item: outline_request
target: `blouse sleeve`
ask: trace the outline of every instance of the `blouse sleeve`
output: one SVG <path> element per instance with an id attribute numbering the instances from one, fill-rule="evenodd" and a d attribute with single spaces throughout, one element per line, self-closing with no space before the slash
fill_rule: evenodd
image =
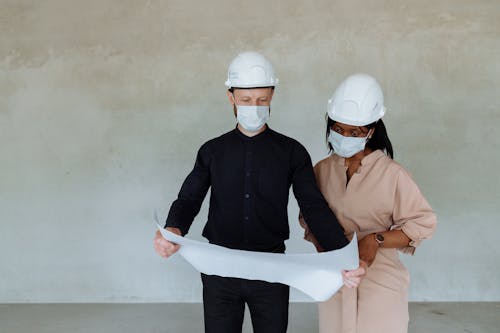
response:
<path id="1" fill-rule="evenodd" d="M 437 224 L 436 216 L 429 204 L 422 194 L 418 187 L 411 177 L 404 169 L 399 172 L 395 194 L 395 201 L 393 213 L 393 225 L 390 230 L 401 230 L 411 239 L 408 247 L 402 248 L 399 250 L 405 253 L 413 255 L 417 246 L 425 239 L 431 238 Z"/>

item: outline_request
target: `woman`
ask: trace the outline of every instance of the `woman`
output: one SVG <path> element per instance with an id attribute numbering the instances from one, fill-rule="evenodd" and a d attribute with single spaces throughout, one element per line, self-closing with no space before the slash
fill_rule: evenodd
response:
<path id="1" fill-rule="evenodd" d="M 436 216 L 407 171 L 393 160 L 393 149 L 381 118 L 385 113 L 381 88 L 375 79 L 367 75 L 357 74 L 349 77 L 338 87 L 333 97 L 329 102 L 326 133 L 331 155 L 318 163 L 315 167 L 317 182 L 325 198 L 343 226 L 348 237 L 352 238 L 354 231 L 357 235 L 360 258 L 367 262 L 369 266 L 365 277 L 357 289 L 343 288 L 329 300 L 319 305 L 319 322 L 320 332 L 397 333 L 408 331 L 408 293 L 409 277 L 407 271 L 399 259 L 397 250 L 412 254 L 421 241 L 430 237 L 435 229 Z M 301 220 L 301 224 L 305 229 L 305 239 L 313 242 L 320 252 L 321 248 L 307 226 L 307 221 Z"/>

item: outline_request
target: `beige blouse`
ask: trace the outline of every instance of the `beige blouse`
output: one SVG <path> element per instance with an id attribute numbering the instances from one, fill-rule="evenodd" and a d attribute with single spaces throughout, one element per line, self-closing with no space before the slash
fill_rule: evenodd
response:
<path id="1" fill-rule="evenodd" d="M 416 247 L 424 240 L 431 237 L 436 225 L 436 217 L 432 209 L 407 171 L 379 149 L 364 157 L 358 170 L 347 183 L 345 159 L 334 154 L 319 162 L 314 168 L 318 185 L 326 200 L 345 230 L 347 236 L 350 240 L 356 231 L 358 240 L 371 233 L 397 229 L 403 231 L 411 240 L 409 246 L 398 250 L 413 255 Z M 371 332 L 370 327 L 375 327 L 381 332 L 404 332 L 408 322 L 407 303 L 407 291 L 409 283 L 408 273 L 399 259 L 396 249 L 380 248 L 359 288 L 355 291 L 344 288 L 330 300 L 320 305 L 320 332 Z M 300 221 L 306 229 L 305 238 L 318 245 L 313 235 L 309 233 L 306 222 Z M 389 322 L 395 327 L 384 326 Z M 386 314 L 390 314 L 390 318 L 383 318 Z M 383 308 L 383 313 L 376 312 Z"/>

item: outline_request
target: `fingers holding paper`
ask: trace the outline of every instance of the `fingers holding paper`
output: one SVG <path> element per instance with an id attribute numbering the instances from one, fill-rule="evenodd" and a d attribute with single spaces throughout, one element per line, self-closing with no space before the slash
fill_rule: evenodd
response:
<path id="1" fill-rule="evenodd" d="M 357 269 L 346 271 L 342 271 L 342 274 L 344 285 L 349 288 L 357 288 L 366 274 L 367 268 L 368 266 L 365 261 L 364 261 L 360 259 L 359 262 L 359 266 Z"/>

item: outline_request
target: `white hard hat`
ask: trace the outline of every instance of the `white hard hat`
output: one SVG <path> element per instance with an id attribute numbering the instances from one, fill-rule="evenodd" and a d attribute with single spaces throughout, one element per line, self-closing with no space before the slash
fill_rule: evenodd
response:
<path id="1" fill-rule="evenodd" d="M 252 88 L 276 86 L 279 81 L 275 74 L 274 69 L 270 61 L 260 54 L 256 52 L 245 52 L 239 54 L 231 63 L 228 69 L 228 76 L 225 84 L 228 89 L 233 88 Z"/>
<path id="2" fill-rule="evenodd" d="M 383 117 L 386 111 L 382 89 L 376 80 L 372 77 L 366 74 L 356 74 L 350 76 L 342 82 L 335 92 L 333 96 L 328 102 L 328 117 L 333 120 L 342 123 L 355 126 L 364 126 L 372 123 Z"/>

